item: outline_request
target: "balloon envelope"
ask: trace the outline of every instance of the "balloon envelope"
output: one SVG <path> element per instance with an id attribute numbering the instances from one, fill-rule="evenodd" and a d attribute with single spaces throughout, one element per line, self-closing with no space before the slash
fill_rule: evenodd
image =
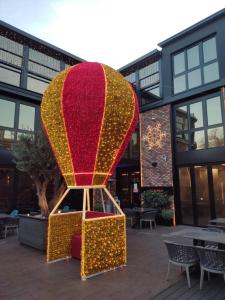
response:
<path id="1" fill-rule="evenodd" d="M 68 186 L 87 186 L 106 185 L 108 179 L 112 174 L 117 164 L 121 158 L 127 146 L 138 119 L 138 102 L 134 91 L 130 84 L 124 79 L 122 75 L 113 69 L 105 65 L 98 63 L 82 63 L 66 69 L 54 78 L 44 93 L 41 106 L 41 116 L 44 128 L 62 173 Z"/>

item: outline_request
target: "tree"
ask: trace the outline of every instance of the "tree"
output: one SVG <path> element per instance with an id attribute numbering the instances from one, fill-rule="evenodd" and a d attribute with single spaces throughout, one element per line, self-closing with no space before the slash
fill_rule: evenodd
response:
<path id="1" fill-rule="evenodd" d="M 33 182 L 35 183 L 38 199 L 38 203 L 41 210 L 41 214 L 44 216 L 48 216 L 50 212 L 62 195 L 65 190 L 65 183 L 56 162 L 47 139 L 42 131 L 40 131 L 35 138 L 26 135 L 22 135 L 19 142 L 14 145 L 13 154 L 15 158 L 14 161 L 17 169 L 28 174 Z M 51 189 L 51 197 L 47 198 L 47 192 Z"/>

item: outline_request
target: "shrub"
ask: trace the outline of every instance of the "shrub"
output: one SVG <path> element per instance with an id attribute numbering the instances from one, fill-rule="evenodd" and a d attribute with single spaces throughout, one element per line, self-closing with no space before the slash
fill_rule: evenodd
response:
<path id="1" fill-rule="evenodd" d="M 155 208 L 159 209 L 168 208 L 170 207 L 171 202 L 167 193 L 158 191 L 152 191 L 148 190 L 148 191 L 143 192 L 144 203 L 144 207 L 149 208 Z"/>
<path id="2" fill-rule="evenodd" d="M 163 209 L 161 213 L 162 218 L 166 220 L 169 220 L 173 219 L 174 213 L 175 212 L 171 209 Z"/>

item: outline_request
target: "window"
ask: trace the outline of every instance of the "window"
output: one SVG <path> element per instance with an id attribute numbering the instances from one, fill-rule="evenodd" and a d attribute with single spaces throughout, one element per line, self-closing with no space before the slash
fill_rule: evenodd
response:
<path id="1" fill-rule="evenodd" d="M 0 64 L 0 81 L 9 84 L 14 85 L 19 87 L 20 85 L 20 71 L 12 67 L 6 66 L 2 64 Z"/>
<path id="2" fill-rule="evenodd" d="M 29 49 L 29 57 L 28 68 L 29 72 L 51 79 L 57 75 L 60 70 L 60 61 L 56 59 L 33 49 Z"/>
<path id="3" fill-rule="evenodd" d="M 140 69 L 139 72 L 140 88 L 145 88 L 159 83 L 159 61 L 157 61 L 145 67 Z"/>
<path id="4" fill-rule="evenodd" d="M 210 39 L 203 41 L 192 47 L 184 50 L 177 54 L 173 55 L 173 88 L 174 94 L 178 94 L 187 90 L 195 88 L 203 84 L 207 84 L 211 82 L 215 81 L 219 79 L 219 70 L 217 58 L 216 37 L 209 38 Z"/>
<path id="5" fill-rule="evenodd" d="M 26 105 L 17 101 L 11 101 L 3 99 L 0 99 L 0 147 L 3 147 L 5 149 L 11 150 L 14 142 L 17 140 L 19 140 L 22 135 L 27 135 L 33 138 L 35 133 L 35 124 L 36 106 Z"/>
<path id="6" fill-rule="evenodd" d="M 19 124 L 18 128 L 24 130 L 30 131 L 34 131 L 34 127 L 35 113 L 35 108 L 33 107 L 21 104 L 20 103 L 19 116 Z"/>
<path id="7" fill-rule="evenodd" d="M 224 127 L 222 111 L 223 111 L 222 104 L 220 96 L 215 96 L 210 98 L 206 97 L 201 100 L 197 101 L 193 103 L 187 103 L 186 105 L 178 106 L 176 109 L 176 148 L 178 152 L 197 150 L 218 147 L 222 147 L 225 145 L 224 138 Z"/>
<path id="8" fill-rule="evenodd" d="M 135 72 L 134 72 L 130 74 L 125 77 L 126 80 L 133 84 L 135 84 L 136 79 L 135 76 Z"/>
<path id="9" fill-rule="evenodd" d="M 207 115 L 208 125 L 212 125 L 222 123 L 222 119 L 221 104 L 220 97 L 212 97 L 214 98 L 207 99 L 206 103 L 207 105 Z"/>
<path id="10" fill-rule="evenodd" d="M 12 146 L 14 141 L 15 135 L 14 131 L 2 129 L 0 127 L 0 148 L 3 147 L 3 148 L 8 150 L 12 150 Z"/>
<path id="11" fill-rule="evenodd" d="M 20 86 L 20 76 L 22 64 L 23 49 L 23 45 L 7 38 L 2 36 L 0 36 L 0 81 L 9 84 L 17 86 Z"/>
<path id="12" fill-rule="evenodd" d="M 14 127 L 15 111 L 15 103 L 10 101 L 5 101 L 7 100 L 0 99 L 0 126 L 12 128 Z"/>
<path id="13" fill-rule="evenodd" d="M 42 80 L 43 79 L 37 76 L 28 76 L 27 83 L 27 89 L 38 93 L 43 94 L 45 90 L 49 84 L 49 82 Z"/>

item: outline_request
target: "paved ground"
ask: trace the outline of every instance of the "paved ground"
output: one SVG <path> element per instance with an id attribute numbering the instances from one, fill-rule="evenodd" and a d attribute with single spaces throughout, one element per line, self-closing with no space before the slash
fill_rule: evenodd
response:
<path id="1" fill-rule="evenodd" d="M 122 269 L 106 273 L 90 279 L 84 282 L 80 280 L 79 271 L 79 261 L 72 259 L 51 264 L 46 264 L 45 256 L 38 251 L 29 247 L 20 245 L 15 236 L 8 237 L 4 240 L 0 240 L 0 300 L 9 300 L 13 299 L 22 300 L 38 299 L 47 300 L 56 299 L 65 300 L 73 299 L 80 300 L 102 300 L 107 299 L 111 300 L 130 299 L 150 299 L 161 291 L 165 289 L 179 280 L 183 277 L 175 266 L 171 271 L 170 282 L 165 280 L 167 268 L 167 254 L 163 242 L 162 234 L 175 229 L 168 227 L 158 226 L 156 231 L 150 231 L 146 229 L 128 229 L 128 266 Z"/>
<path id="2" fill-rule="evenodd" d="M 211 276 L 210 281 L 205 280 L 202 291 L 200 291 L 199 286 L 199 274 L 192 274 L 192 288 L 188 290 L 186 278 L 181 279 L 176 283 L 160 293 L 156 296 L 151 299 L 154 300 L 225 300 L 225 285 L 222 276 L 220 275 Z"/>

